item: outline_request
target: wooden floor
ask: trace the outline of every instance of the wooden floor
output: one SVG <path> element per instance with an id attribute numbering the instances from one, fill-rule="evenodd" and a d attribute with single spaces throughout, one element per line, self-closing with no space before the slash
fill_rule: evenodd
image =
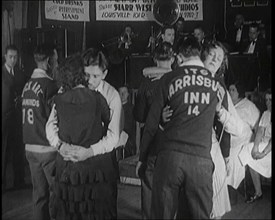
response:
<path id="1" fill-rule="evenodd" d="M 224 215 L 222 219 L 272 219 L 272 212 L 271 185 L 263 185 L 263 192 L 264 196 L 263 199 L 251 204 L 247 204 L 244 202 L 244 198 L 239 192 L 236 205 L 232 206 L 232 210 Z M 36 220 L 32 218 L 32 207 L 31 202 L 32 190 L 30 184 L 28 188 L 17 191 L 8 191 L 2 194 L 2 220 Z M 118 219 L 141 219 L 140 197 L 141 193 L 140 186 L 129 185 L 120 183 L 118 186 Z M 27 182 L 30 183 L 30 178 L 27 178 Z"/>

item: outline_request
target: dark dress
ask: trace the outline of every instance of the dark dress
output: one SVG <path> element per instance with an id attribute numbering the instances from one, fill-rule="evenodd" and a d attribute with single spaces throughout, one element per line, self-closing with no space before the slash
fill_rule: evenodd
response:
<path id="1" fill-rule="evenodd" d="M 54 188 L 55 195 L 54 202 L 54 215 L 58 220 L 62 219 L 66 220 L 75 219 L 79 220 L 90 219 L 108 219 L 116 217 L 116 210 L 113 204 L 116 203 L 116 192 L 113 187 L 116 182 L 117 178 L 111 155 L 111 153 L 106 153 L 101 155 L 95 156 L 79 162 L 64 161 L 62 156 L 58 154 L 56 160 L 55 187 Z M 74 144 L 89 148 L 89 146 L 98 142 L 103 137 L 106 132 L 110 117 L 110 111 L 107 103 L 103 96 L 99 93 L 86 88 L 78 88 L 69 91 L 57 96 L 55 99 L 59 130 L 59 137 L 64 141 L 70 144 Z"/>

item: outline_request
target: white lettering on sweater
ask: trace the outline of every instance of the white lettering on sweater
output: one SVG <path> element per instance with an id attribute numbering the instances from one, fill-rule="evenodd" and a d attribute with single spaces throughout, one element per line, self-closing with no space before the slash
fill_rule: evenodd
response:
<path id="1" fill-rule="evenodd" d="M 41 88 L 40 84 L 37 82 L 34 83 L 34 85 L 32 81 L 28 82 L 27 82 L 24 88 L 23 93 L 27 91 L 32 90 L 36 95 L 37 97 L 39 94 L 43 94 L 43 90 Z"/>
<path id="2" fill-rule="evenodd" d="M 196 85 L 197 86 L 203 86 L 207 88 L 211 88 L 215 93 L 217 91 L 219 84 L 220 83 L 215 80 L 210 79 L 207 77 L 202 76 L 204 75 L 184 75 L 183 77 L 175 80 L 169 87 L 169 94 L 168 98 L 171 99 L 173 95 L 174 95 L 179 91 L 187 87 Z"/>
<path id="3" fill-rule="evenodd" d="M 39 100 L 33 99 L 23 99 L 22 104 L 24 106 L 28 106 L 39 107 Z"/>

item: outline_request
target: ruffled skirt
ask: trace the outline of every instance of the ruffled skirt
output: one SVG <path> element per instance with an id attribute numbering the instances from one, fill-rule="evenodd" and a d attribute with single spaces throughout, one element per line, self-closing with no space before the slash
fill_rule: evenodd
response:
<path id="1" fill-rule="evenodd" d="M 54 192 L 51 203 L 51 207 L 53 211 L 53 217 L 57 220 L 80 220 L 103 219 L 112 219 L 116 218 L 117 189 L 118 171 L 114 163 L 116 163 L 112 157 L 112 153 L 108 153 L 102 155 L 96 156 L 80 162 L 74 163 L 70 161 L 64 161 L 62 156 L 58 153 L 56 160 L 55 181 L 53 190 Z"/>

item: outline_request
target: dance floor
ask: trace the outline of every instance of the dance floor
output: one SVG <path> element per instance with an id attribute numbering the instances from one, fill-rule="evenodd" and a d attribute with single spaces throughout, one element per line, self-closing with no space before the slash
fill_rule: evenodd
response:
<path id="1" fill-rule="evenodd" d="M 32 206 L 31 201 L 32 193 L 29 170 L 26 168 L 27 173 L 26 178 L 28 185 L 27 189 L 16 190 L 9 190 L 2 194 L 2 220 L 34 220 L 32 217 Z M 244 202 L 244 198 L 242 194 L 238 193 L 237 202 L 236 204 L 232 206 L 232 210 L 224 215 L 222 219 L 272 219 L 272 213 L 271 184 L 264 184 L 263 187 L 263 192 L 264 196 L 263 199 L 251 204 L 247 204 Z M 141 219 L 141 213 L 140 196 L 141 190 L 139 185 L 136 185 L 120 183 L 118 185 L 118 219 Z"/>

